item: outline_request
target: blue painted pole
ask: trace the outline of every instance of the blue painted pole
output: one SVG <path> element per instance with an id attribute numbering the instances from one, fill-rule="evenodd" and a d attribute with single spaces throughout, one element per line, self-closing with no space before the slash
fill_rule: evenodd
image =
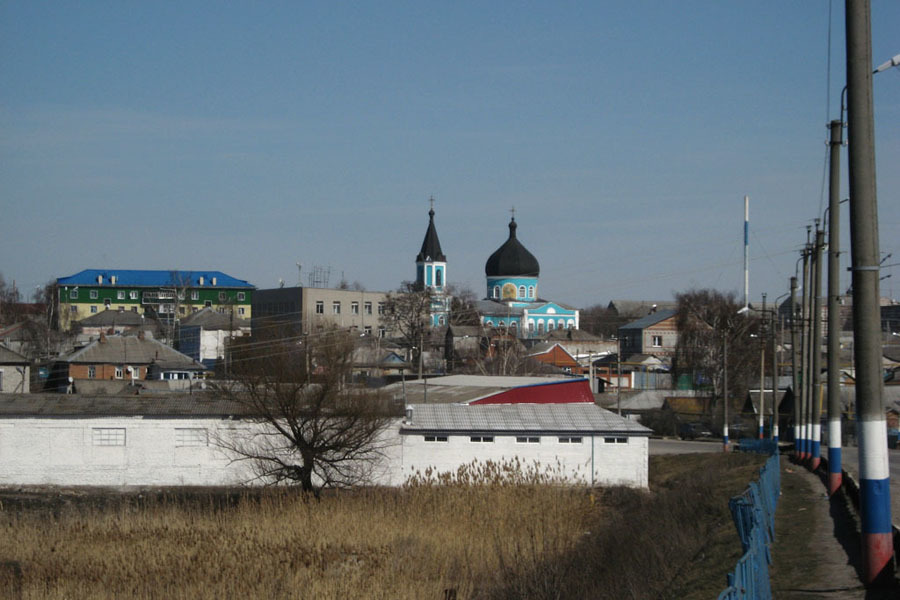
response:
<path id="1" fill-rule="evenodd" d="M 828 473 L 827 486 L 829 495 L 836 493 L 842 484 L 842 445 L 840 385 L 840 265 L 839 253 L 840 247 L 840 151 L 842 144 L 842 121 L 833 119 L 830 124 L 830 183 L 828 217 L 828 253 L 827 370 L 828 455 Z"/>
<path id="2" fill-rule="evenodd" d="M 822 311 L 821 297 L 822 293 L 822 257 L 824 246 L 824 231 L 818 228 L 818 221 L 817 219 L 814 253 L 814 285 L 812 289 L 813 299 L 813 306 L 811 322 L 811 337 L 812 341 L 811 364 L 812 390 L 811 415 L 811 453 L 810 468 L 815 471 L 820 463 L 821 427 L 822 399 L 821 369 L 822 323 L 821 317 Z"/>

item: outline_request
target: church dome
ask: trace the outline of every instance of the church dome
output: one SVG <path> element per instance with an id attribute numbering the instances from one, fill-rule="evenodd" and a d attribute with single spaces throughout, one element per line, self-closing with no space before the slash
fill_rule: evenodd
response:
<path id="1" fill-rule="evenodd" d="M 536 258 L 516 239 L 516 231 L 517 225 L 513 217 L 509 225 L 509 237 L 506 242 L 491 255 L 485 264 L 485 272 L 488 277 L 503 277 L 520 276 L 535 277 L 539 276 L 539 264 Z"/>

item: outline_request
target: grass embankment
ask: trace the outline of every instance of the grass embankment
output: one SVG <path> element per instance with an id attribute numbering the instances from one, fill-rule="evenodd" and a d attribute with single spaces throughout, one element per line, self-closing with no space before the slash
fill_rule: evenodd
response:
<path id="1" fill-rule="evenodd" d="M 226 598 L 249 597 L 296 598 L 591 598 L 714 597 L 724 586 L 724 575 L 741 552 L 726 502 L 754 478 L 762 460 L 756 456 L 715 454 L 654 458 L 651 462 L 652 493 L 623 489 L 590 491 L 569 487 L 504 483 L 438 486 L 421 483 L 401 490 L 376 489 L 326 495 L 321 501 L 304 499 L 292 491 L 258 491 L 237 495 L 194 496 L 158 494 L 92 497 L 75 503 L 56 493 L 27 506 L 11 494 L 0 495 L 0 577 L 8 593 L 21 582 L 22 598 Z"/>

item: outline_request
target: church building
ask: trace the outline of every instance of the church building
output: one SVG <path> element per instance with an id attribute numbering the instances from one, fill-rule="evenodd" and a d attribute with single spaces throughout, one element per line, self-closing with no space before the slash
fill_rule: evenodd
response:
<path id="1" fill-rule="evenodd" d="M 429 223 L 421 249 L 416 258 L 416 284 L 419 289 L 428 289 L 432 291 L 431 316 L 431 327 L 449 325 L 449 298 L 445 293 L 447 260 L 442 251 L 434 223 L 433 197 L 429 213 Z"/>
<path id="2" fill-rule="evenodd" d="M 579 310 L 572 307 L 540 298 L 538 288 L 540 269 L 538 261 L 517 238 L 517 224 L 513 215 L 509 224 L 509 238 L 488 259 L 485 265 L 487 298 L 476 303 L 476 308 L 481 316 L 484 327 L 500 329 L 520 338 L 536 338 L 556 329 L 579 329 Z"/>
<path id="3" fill-rule="evenodd" d="M 538 290 L 540 267 L 536 258 L 517 238 L 517 225 L 514 214 L 509 224 L 509 238 L 488 259 L 485 266 L 486 284 L 486 299 L 474 303 L 484 328 L 494 328 L 521 338 L 537 338 L 556 329 L 579 329 L 579 310 L 564 304 L 541 299 Z M 433 198 L 428 226 L 421 249 L 416 258 L 416 281 L 419 288 L 432 290 L 431 323 L 433 327 L 448 325 L 450 298 L 445 292 L 447 281 L 447 260 L 442 251 L 434 223 Z"/>

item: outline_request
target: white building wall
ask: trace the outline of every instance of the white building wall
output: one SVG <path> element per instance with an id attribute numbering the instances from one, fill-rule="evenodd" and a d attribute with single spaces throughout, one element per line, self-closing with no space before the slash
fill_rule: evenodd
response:
<path id="1" fill-rule="evenodd" d="M 0 485 L 170 486 L 185 485 L 211 486 L 253 483 L 252 464 L 247 461 L 232 461 L 216 440 L 246 434 L 254 424 L 220 419 L 162 419 L 115 417 L 85 418 L 30 418 L 0 419 Z M 446 442 L 425 442 L 421 433 L 400 434 L 399 421 L 386 430 L 379 444 L 384 454 L 383 461 L 367 470 L 373 484 L 401 485 L 412 475 L 432 467 L 438 472 L 452 471 L 474 460 L 508 461 L 518 457 L 526 466 L 536 462 L 561 474 L 574 483 L 648 487 L 648 437 L 629 437 L 627 443 L 605 443 L 603 436 L 582 435 L 582 443 L 561 444 L 556 436 L 540 436 L 540 443 L 518 443 L 513 435 L 494 435 L 494 442 L 470 442 L 470 435 L 451 435 Z M 206 435 L 204 444 L 179 446 L 179 429 L 204 430 Z M 106 443 L 116 439 L 124 429 L 124 445 L 97 445 L 104 434 Z"/>
<path id="2" fill-rule="evenodd" d="M 539 435 L 540 443 L 518 443 L 515 435 L 493 435 L 494 442 L 472 442 L 470 435 L 448 435 L 446 442 L 426 442 L 422 433 L 406 433 L 401 436 L 401 451 L 400 480 L 393 483 L 400 483 L 416 472 L 424 473 L 429 467 L 438 473 L 456 471 L 460 466 L 476 461 L 509 462 L 517 457 L 526 465 L 537 463 L 542 470 L 560 474 L 573 483 L 601 485 L 623 485 L 646 488 L 648 484 L 648 437 L 627 437 L 627 443 L 606 443 L 604 436 L 581 435 L 582 443 L 560 443 L 559 436 Z"/>

